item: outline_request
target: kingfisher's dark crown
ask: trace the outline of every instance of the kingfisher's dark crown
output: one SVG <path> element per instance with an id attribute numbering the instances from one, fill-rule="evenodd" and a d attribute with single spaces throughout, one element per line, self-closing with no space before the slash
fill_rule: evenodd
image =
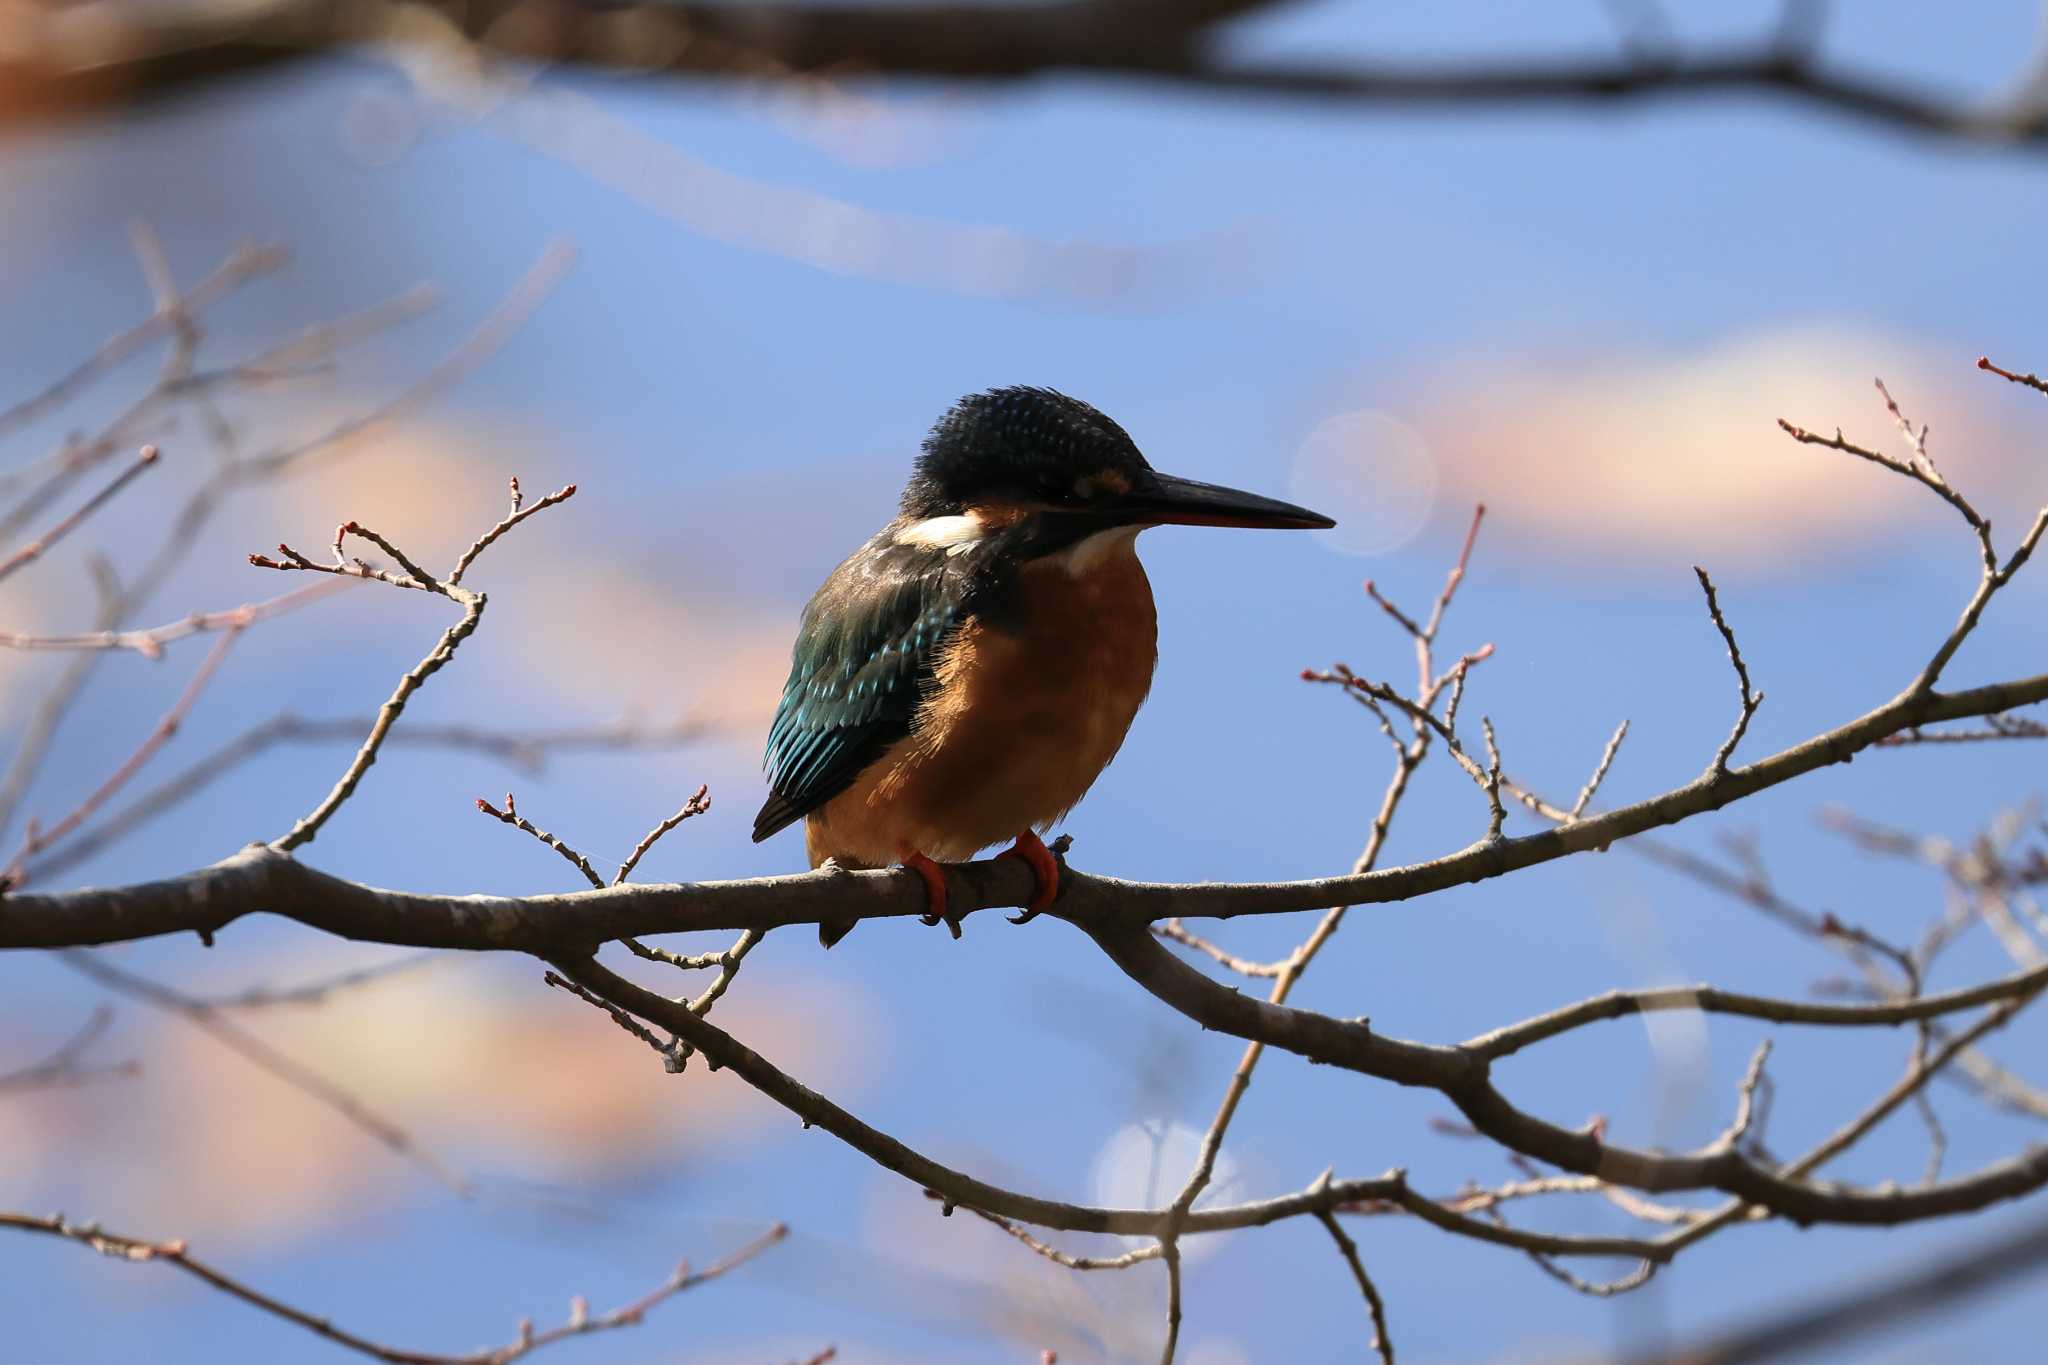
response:
<path id="1" fill-rule="evenodd" d="M 933 427 L 902 498 L 902 512 L 918 518 L 958 514 L 970 505 L 1002 502 L 1062 506 L 1085 505 L 1100 495 L 1090 483 L 1105 473 L 1124 476 L 1125 486 L 1149 465 L 1122 427 L 1091 405 L 1044 387 L 1012 386 L 963 397 Z"/>

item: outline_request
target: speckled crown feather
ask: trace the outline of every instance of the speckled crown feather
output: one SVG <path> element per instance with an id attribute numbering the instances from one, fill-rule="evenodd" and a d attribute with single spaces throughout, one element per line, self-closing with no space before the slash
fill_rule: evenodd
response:
<path id="1" fill-rule="evenodd" d="M 1012 386 L 963 397 L 933 426 L 903 496 L 902 511 L 920 517 L 953 514 L 975 499 L 1058 500 L 1071 496 L 1075 479 L 1107 469 L 1133 472 L 1150 467 L 1124 429 L 1093 406 L 1045 387 Z"/>

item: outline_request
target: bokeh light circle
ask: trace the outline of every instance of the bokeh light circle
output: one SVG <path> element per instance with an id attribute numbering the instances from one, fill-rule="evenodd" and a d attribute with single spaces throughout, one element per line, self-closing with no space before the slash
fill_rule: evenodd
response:
<path id="1" fill-rule="evenodd" d="M 1385 554 L 1403 547 L 1421 531 L 1433 506 L 1440 481 L 1436 461 L 1423 437 L 1412 427 L 1383 412 L 1358 409 L 1331 416 L 1316 427 L 1298 447 L 1290 472 L 1289 499 L 1336 519 L 1336 529 L 1315 533 L 1324 544 L 1341 553 L 1360 556 Z"/>
<path id="2" fill-rule="evenodd" d="M 1096 1204 L 1107 1207 L 1152 1209 L 1165 1207 L 1175 1199 L 1198 1160 L 1203 1132 L 1179 1121 L 1155 1118 L 1136 1121 L 1115 1132 L 1099 1151 L 1094 1163 L 1091 1183 Z M 1242 1170 L 1230 1152 L 1218 1153 L 1210 1182 L 1192 1208 L 1199 1210 L 1244 1199 Z M 1182 1245 L 1183 1259 L 1195 1260 L 1215 1249 L 1227 1234 L 1214 1234 L 1188 1240 Z M 1148 1245 L 1155 1239 L 1131 1236 L 1123 1240 L 1133 1247 Z"/>

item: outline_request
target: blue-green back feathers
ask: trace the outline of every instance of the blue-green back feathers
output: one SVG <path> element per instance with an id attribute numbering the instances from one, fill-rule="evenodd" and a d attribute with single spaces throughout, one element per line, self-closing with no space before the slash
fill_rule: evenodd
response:
<path id="1" fill-rule="evenodd" d="M 958 559 L 917 547 L 897 545 L 887 530 L 842 564 L 818 591 L 804 612 L 781 702 L 770 731 L 765 756 L 772 794 L 756 818 L 752 839 L 761 841 L 845 791 L 868 765 L 909 734 L 940 649 L 967 611 L 971 577 Z"/>

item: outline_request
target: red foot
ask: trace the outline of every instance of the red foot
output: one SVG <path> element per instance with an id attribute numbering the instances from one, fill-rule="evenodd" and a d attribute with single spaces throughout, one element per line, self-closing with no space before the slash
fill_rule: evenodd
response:
<path id="1" fill-rule="evenodd" d="M 1037 889 L 1023 913 L 1009 918 L 1012 924 L 1023 924 L 1043 913 L 1051 907 L 1059 892 L 1060 874 L 1058 862 L 1036 834 L 1028 828 L 1018 835 L 1012 846 L 997 857 L 1018 857 L 1030 866 L 1036 878 Z"/>
<path id="2" fill-rule="evenodd" d="M 898 849 L 903 866 L 918 873 L 927 886 L 928 910 L 921 918 L 923 925 L 932 926 L 945 922 L 955 940 L 961 937 L 961 928 L 958 920 L 949 915 L 947 886 L 941 866 L 922 853 L 905 845 Z"/>

